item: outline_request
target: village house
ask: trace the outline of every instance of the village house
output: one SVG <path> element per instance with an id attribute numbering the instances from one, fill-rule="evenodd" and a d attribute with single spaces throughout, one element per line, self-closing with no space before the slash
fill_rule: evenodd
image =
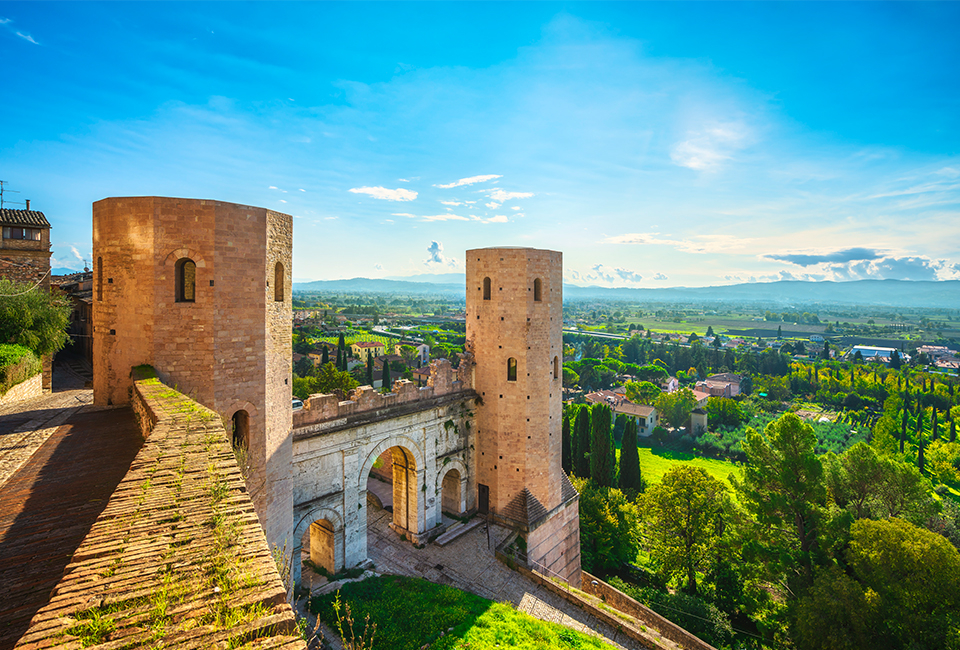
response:
<path id="1" fill-rule="evenodd" d="M 402 341 L 394 344 L 394 352 L 397 356 L 401 354 L 401 348 L 404 346 L 409 346 L 415 348 L 417 351 L 417 356 L 416 360 L 419 361 L 419 365 L 422 366 L 429 364 L 430 350 L 430 346 L 422 342 L 410 341 Z"/>
<path id="2" fill-rule="evenodd" d="M 663 392 L 670 393 L 678 390 L 679 386 L 679 382 L 677 378 L 673 376 L 670 376 L 660 382 L 660 386 Z"/>
<path id="3" fill-rule="evenodd" d="M 712 396 L 719 397 L 730 398 L 734 397 L 740 393 L 740 384 L 741 380 L 740 376 L 732 373 L 723 373 L 710 376 L 703 380 L 697 382 L 695 386 L 696 391 L 707 393 Z"/>
<path id="4" fill-rule="evenodd" d="M 639 405 L 629 401 L 623 395 L 607 390 L 602 390 L 586 394 L 585 399 L 592 404 L 602 403 L 610 406 L 615 416 L 624 415 L 634 419 L 638 426 L 638 436 L 645 437 L 650 436 L 659 424 L 658 413 L 652 405 Z"/>
<path id="5" fill-rule="evenodd" d="M 376 357 L 382 356 L 385 351 L 385 344 L 375 341 L 360 341 L 350 345 L 351 352 L 354 357 L 365 364 L 368 356 L 372 355 Z"/>

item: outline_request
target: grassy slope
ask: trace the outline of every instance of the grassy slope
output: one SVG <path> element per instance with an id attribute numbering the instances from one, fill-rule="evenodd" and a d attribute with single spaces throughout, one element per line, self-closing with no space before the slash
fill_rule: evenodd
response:
<path id="1" fill-rule="evenodd" d="M 508 604 L 496 603 L 449 586 L 433 584 L 425 580 L 386 575 L 345 585 L 339 595 L 342 602 L 350 605 L 357 637 L 363 632 L 366 615 L 377 625 L 372 647 L 396 650 L 416 650 L 428 644 L 431 650 L 514 648 L 529 650 L 598 648 L 612 650 L 612 646 L 602 643 L 597 639 L 556 624 L 544 622 L 518 611 Z M 311 609 L 336 629 L 336 618 L 332 609 L 333 594 L 311 600 Z"/>
<path id="2" fill-rule="evenodd" d="M 726 481 L 729 475 L 739 471 L 738 466 L 730 462 L 698 457 L 692 454 L 669 451 L 653 450 L 649 448 L 639 448 L 639 458 L 641 473 L 649 483 L 656 483 L 660 481 L 665 473 L 674 465 L 682 463 L 700 467 L 719 480 Z"/>

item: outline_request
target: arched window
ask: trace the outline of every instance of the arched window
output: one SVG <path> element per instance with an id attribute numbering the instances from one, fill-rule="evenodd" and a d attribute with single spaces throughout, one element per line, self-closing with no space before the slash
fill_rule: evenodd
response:
<path id="1" fill-rule="evenodd" d="M 534 281 L 533 294 L 534 292 L 534 301 L 539 302 L 542 300 L 542 284 L 541 279 L 537 278 Z"/>
<path id="2" fill-rule="evenodd" d="M 485 277 L 483 281 L 483 300 L 491 300 L 491 281 L 489 277 Z"/>
<path id="3" fill-rule="evenodd" d="M 234 447 L 241 448 L 247 448 L 249 440 L 249 414 L 244 410 L 239 410 L 232 415 L 232 443 Z"/>
<path id="4" fill-rule="evenodd" d="M 284 302 L 284 265 L 278 261 L 275 266 L 275 276 L 274 280 L 275 296 L 275 302 Z"/>
<path id="5" fill-rule="evenodd" d="M 175 270 L 176 280 L 176 302 L 194 302 L 196 293 L 196 264 L 190 258 L 182 258 L 176 262 Z"/>
<path id="6" fill-rule="evenodd" d="M 560 376 L 560 370 L 559 359 L 556 355 L 553 360 L 553 378 L 557 380 Z"/>
<path id="7" fill-rule="evenodd" d="M 98 257 L 97 262 L 97 300 L 102 302 L 103 288 L 103 264 L 102 257 Z"/>
<path id="8" fill-rule="evenodd" d="M 514 358 L 509 358 L 507 362 L 507 381 L 517 381 L 517 360 Z"/>

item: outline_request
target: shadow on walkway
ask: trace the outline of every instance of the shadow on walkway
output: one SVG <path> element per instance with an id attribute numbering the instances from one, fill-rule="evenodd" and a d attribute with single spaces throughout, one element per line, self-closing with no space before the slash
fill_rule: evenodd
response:
<path id="1" fill-rule="evenodd" d="M 34 614 L 47 603 L 69 560 L 102 511 L 142 445 L 142 438 L 130 407 L 106 410 L 84 410 L 76 413 L 57 429 L 0 490 L 0 597 L 0 650 L 12 648 L 27 629 Z"/>

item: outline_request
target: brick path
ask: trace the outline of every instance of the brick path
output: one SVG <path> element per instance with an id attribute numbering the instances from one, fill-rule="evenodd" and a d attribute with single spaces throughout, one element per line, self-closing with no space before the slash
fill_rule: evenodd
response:
<path id="1" fill-rule="evenodd" d="M 508 568 L 496 559 L 492 549 L 510 533 L 505 528 L 490 526 L 490 546 L 488 550 L 487 527 L 481 526 L 442 548 L 431 544 L 419 550 L 401 539 L 387 527 L 391 519 L 390 513 L 368 505 L 368 555 L 375 565 L 377 572 L 424 578 L 432 582 L 450 585 L 499 602 L 511 602 L 516 608 L 542 620 L 561 624 L 570 628 L 599 637 L 617 647 L 631 650 L 644 647 L 556 595 Z"/>
<path id="2" fill-rule="evenodd" d="M 42 397 L 28 411 L 29 419 L 13 429 L 22 429 L 20 445 L 8 445 L 6 467 L 19 462 L 19 468 L 8 475 L 0 486 L 0 598 L 0 650 L 11 649 L 26 630 L 33 615 L 48 602 L 52 590 L 62 576 L 64 568 L 127 471 L 143 441 L 130 408 L 100 409 L 88 406 L 76 413 L 70 401 L 77 402 L 73 393 L 65 391 Z M 18 416 L 8 412 L 0 416 L 0 425 L 14 421 Z M 35 430 L 26 426 L 26 422 L 39 422 Z M 64 418 L 65 424 L 55 426 L 58 418 Z"/>

